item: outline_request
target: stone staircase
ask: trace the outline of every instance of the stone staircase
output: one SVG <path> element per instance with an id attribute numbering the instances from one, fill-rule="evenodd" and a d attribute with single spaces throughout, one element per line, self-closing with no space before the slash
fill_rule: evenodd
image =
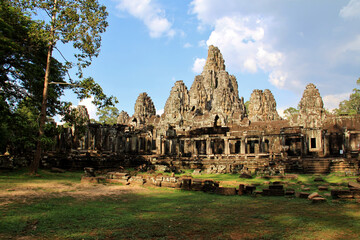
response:
<path id="1" fill-rule="evenodd" d="M 326 174 L 330 172 L 331 159 L 323 158 L 304 158 L 303 161 L 303 167 L 304 173 L 311 174 Z"/>

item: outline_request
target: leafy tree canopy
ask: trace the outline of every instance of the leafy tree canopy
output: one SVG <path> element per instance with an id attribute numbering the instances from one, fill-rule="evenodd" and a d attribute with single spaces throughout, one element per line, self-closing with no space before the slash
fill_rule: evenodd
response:
<path id="1" fill-rule="evenodd" d="M 96 115 L 99 116 L 99 123 L 112 125 L 117 124 L 117 118 L 119 115 L 119 110 L 115 107 L 111 106 L 107 106 L 102 109 L 98 109 Z"/>
<path id="2" fill-rule="evenodd" d="M 333 110 L 334 113 L 338 115 L 351 115 L 360 114 L 360 89 L 354 88 L 353 91 L 354 92 L 350 95 L 349 100 L 345 100 L 341 102 L 340 101 L 339 108 Z M 360 77 L 357 81 L 357 84 L 360 85 Z"/>
<path id="3" fill-rule="evenodd" d="M 285 118 L 285 119 L 289 120 L 295 115 L 299 113 L 299 110 L 295 108 L 291 107 L 288 108 L 284 110 Z"/>

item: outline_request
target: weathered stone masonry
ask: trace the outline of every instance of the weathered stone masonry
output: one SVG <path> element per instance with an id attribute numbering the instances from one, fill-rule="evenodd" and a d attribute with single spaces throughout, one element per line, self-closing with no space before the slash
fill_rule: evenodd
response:
<path id="1" fill-rule="evenodd" d="M 360 123 L 360 116 L 337 116 L 327 115 L 319 91 L 313 83 L 307 85 L 299 105 L 299 113 L 289 120 L 282 119 L 277 112 L 275 99 L 270 90 L 255 90 L 251 95 L 249 108 L 245 109 L 244 99 L 239 97 L 239 87 L 235 76 L 229 75 L 225 68 L 225 62 L 218 48 L 210 45 L 207 60 L 202 73 L 196 77 L 189 91 L 182 81 L 177 81 L 171 90 L 162 115 L 158 117 L 151 98 L 145 93 L 141 93 L 135 103 L 134 115 L 130 117 L 126 112 L 122 111 L 118 118 L 118 125 L 104 126 L 97 124 L 88 124 L 88 130 L 84 137 L 76 137 L 76 129 L 69 130 L 59 137 L 54 151 L 46 153 L 48 163 L 51 159 L 66 158 L 70 166 L 80 166 L 88 164 L 98 167 L 134 166 L 139 164 L 156 165 L 167 165 L 173 169 L 190 168 L 200 168 L 211 173 L 238 172 L 246 172 L 262 174 L 271 174 L 289 172 L 326 172 L 337 171 L 359 173 Z"/>

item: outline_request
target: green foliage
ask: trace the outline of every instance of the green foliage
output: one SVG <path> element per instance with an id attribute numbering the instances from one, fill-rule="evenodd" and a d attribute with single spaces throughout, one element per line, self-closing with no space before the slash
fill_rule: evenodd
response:
<path id="1" fill-rule="evenodd" d="M 29 15 L 43 13 L 49 16 L 49 19 L 39 22 L 44 30 L 53 28 L 55 32 L 53 36 L 48 31 L 47 40 L 55 46 L 58 41 L 65 43 L 72 43 L 73 47 L 77 51 L 74 55 L 77 60 L 76 64 L 79 70 L 78 74 L 81 79 L 82 77 L 82 69 L 90 65 L 91 63 L 92 57 L 97 57 L 100 51 L 101 41 L 101 34 L 105 31 L 108 24 L 106 20 L 108 14 L 105 6 L 99 4 L 98 0 L 69 0 L 65 1 L 61 0 L 13 0 L 13 4 L 21 9 Z M 71 67 L 75 64 L 68 61 L 67 66 Z"/>
<path id="2" fill-rule="evenodd" d="M 63 121 L 65 121 L 64 127 L 67 128 L 74 128 L 75 130 L 74 134 L 76 138 L 81 138 L 86 133 L 89 120 L 88 118 L 80 113 L 79 112 L 77 108 L 72 108 L 71 104 L 67 104 L 64 108 L 64 114 Z"/>
<path id="3" fill-rule="evenodd" d="M 285 118 L 285 119 L 290 120 L 291 118 L 299 113 L 299 110 L 292 107 L 290 107 L 284 110 Z"/>
<path id="4" fill-rule="evenodd" d="M 250 102 L 249 100 L 244 103 L 246 111 L 247 115 L 248 113 L 249 109 L 248 111 Z"/>
<path id="5" fill-rule="evenodd" d="M 45 71 L 49 63 L 50 71 L 46 109 L 46 116 L 52 116 L 57 113 L 66 114 L 66 107 L 69 103 L 60 102 L 60 96 L 64 95 L 64 89 L 72 88 L 81 100 L 94 95 L 94 103 L 100 107 L 114 104 L 117 100 L 113 97 L 107 97 L 100 86 L 91 78 L 83 78 L 82 69 L 90 65 L 92 58 L 98 56 L 100 50 L 101 36 L 108 24 L 106 18 L 108 14 L 104 6 L 100 5 L 97 0 L 2 0 L 0 4 L 0 104 L 0 152 L 4 152 L 7 148 L 33 151 L 36 139 L 40 141 L 46 146 L 53 144 L 53 137 L 56 132 L 54 124 L 38 124 L 42 102 Z M 63 43 L 72 43 L 75 53 L 76 62 L 65 61 L 64 65 L 54 58 L 47 62 L 48 53 L 54 49 L 59 41 Z M 67 70 L 76 65 L 78 66 L 77 80 L 72 80 Z M 44 16 L 49 16 L 49 19 L 37 20 L 31 19 L 37 14 Z M 38 137 L 38 128 L 45 130 L 45 136 Z M 69 79 L 70 85 L 65 82 L 66 72 Z M 81 132 L 81 127 L 76 128 Z"/>
<path id="6" fill-rule="evenodd" d="M 349 100 L 345 100 L 341 102 L 340 101 L 339 108 L 333 110 L 334 113 L 338 115 L 351 115 L 360 114 L 360 89 L 354 88 L 353 91 L 354 92 L 350 95 Z M 360 85 L 360 77 L 357 81 L 357 84 Z"/>
<path id="7" fill-rule="evenodd" d="M 40 110 L 41 103 L 45 68 L 46 68 L 47 41 L 43 36 L 43 31 L 38 23 L 23 14 L 18 8 L 12 7 L 10 0 L 5 0 L 0 3 L 0 32 L 0 56 L 2 56 L 0 60 L 0 83 L 1 95 L 8 104 L 10 109 L 16 108 L 17 104 L 25 99 L 35 107 Z M 57 109 L 61 104 L 59 98 L 63 93 L 64 86 L 50 85 L 48 101 L 49 102 L 48 115 L 54 115 Z M 49 81 L 62 82 L 65 73 L 62 64 L 53 58 L 51 66 L 52 74 Z"/>
<path id="8" fill-rule="evenodd" d="M 96 115 L 99 116 L 99 123 L 107 124 L 112 125 L 117 124 L 117 118 L 119 114 L 119 110 L 116 107 L 108 106 L 102 109 L 98 109 Z"/>

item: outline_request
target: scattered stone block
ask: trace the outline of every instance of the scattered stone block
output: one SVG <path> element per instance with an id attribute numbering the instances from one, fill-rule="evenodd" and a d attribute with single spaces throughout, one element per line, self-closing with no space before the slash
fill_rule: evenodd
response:
<path id="1" fill-rule="evenodd" d="M 236 195 L 236 188 L 224 187 L 218 187 L 215 192 L 217 194 L 229 196 L 232 195 Z"/>
<path id="2" fill-rule="evenodd" d="M 315 197 L 311 199 L 311 200 L 313 204 L 326 202 L 327 200 L 325 198 L 321 197 L 317 196 L 319 197 Z"/>
<path id="3" fill-rule="evenodd" d="M 349 182 L 348 185 L 349 188 L 359 189 L 360 191 L 360 183 L 354 182 Z"/>
<path id="4" fill-rule="evenodd" d="M 160 187 L 162 186 L 162 181 L 159 181 L 155 180 L 155 186 Z"/>
<path id="5" fill-rule="evenodd" d="M 321 191 L 327 191 L 330 189 L 326 186 L 318 186 L 318 190 Z"/>
<path id="6" fill-rule="evenodd" d="M 307 199 L 310 194 L 311 193 L 304 192 L 300 192 L 298 195 L 299 198 L 303 198 Z"/>
<path id="7" fill-rule="evenodd" d="M 348 190 L 350 190 L 352 195 L 353 195 L 354 198 L 359 199 L 360 199 L 360 189 L 355 188 L 351 188 Z"/>
<path id="8" fill-rule="evenodd" d="M 264 196 L 284 196 L 285 194 L 285 193 L 284 189 L 263 189 L 262 194 Z"/>
<path id="9" fill-rule="evenodd" d="M 201 171 L 203 170 L 200 169 L 196 169 L 193 171 L 193 175 L 201 175 Z"/>
<path id="10" fill-rule="evenodd" d="M 322 177 L 318 176 L 314 178 L 314 182 L 324 182 L 324 179 Z"/>
<path id="11" fill-rule="evenodd" d="M 116 183 L 127 184 L 127 180 L 119 179 L 111 179 L 107 178 L 106 181 L 106 182 L 111 183 Z"/>
<path id="12" fill-rule="evenodd" d="M 247 185 L 246 187 L 245 185 L 245 192 L 248 194 L 252 194 L 254 190 L 255 191 L 256 190 L 256 186 L 251 185 Z"/>
<path id="13" fill-rule="evenodd" d="M 65 173 L 66 171 L 62 169 L 54 167 L 52 167 L 51 170 L 51 172 L 56 173 Z"/>
<path id="14" fill-rule="evenodd" d="M 94 168 L 89 167 L 85 167 L 84 169 L 85 177 L 95 177 L 95 175 Z"/>
<path id="15" fill-rule="evenodd" d="M 308 195 L 308 199 L 311 200 L 316 197 L 321 197 L 317 192 L 313 192 L 315 193 L 310 193 L 312 194 Z"/>
<path id="16" fill-rule="evenodd" d="M 242 173 L 239 177 L 241 178 L 252 179 L 252 176 L 251 175 L 246 173 Z"/>
<path id="17" fill-rule="evenodd" d="M 269 185 L 269 189 L 277 189 L 282 190 L 283 189 L 283 185 L 279 184 L 272 184 L 274 185 Z"/>
<path id="18" fill-rule="evenodd" d="M 257 190 L 253 192 L 255 193 L 253 194 L 258 195 L 262 195 L 262 191 L 258 190 Z"/>
<path id="19" fill-rule="evenodd" d="M 98 179 L 95 177 L 82 176 L 81 181 L 81 183 L 98 183 Z"/>
<path id="20" fill-rule="evenodd" d="M 288 179 L 294 180 L 298 179 L 298 175 L 296 174 L 289 174 L 285 175 L 285 178 Z"/>
<path id="21" fill-rule="evenodd" d="M 191 190 L 191 185 L 192 179 L 190 178 L 185 178 L 181 179 L 181 188 L 185 190 Z"/>
<path id="22" fill-rule="evenodd" d="M 191 190 L 196 191 L 202 191 L 203 189 L 203 180 L 197 179 L 193 179 L 191 183 Z"/>
<path id="23" fill-rule="evenodd" d="M 219 183 L 212 180 L 204 180 L 203 183 L 202 191 L 207 192 L 215 192 L 215 190 L 219 187 Z"/>
<path id="24" fill-rule="evenodd" d="M 245 190 L 245 185 L 244 184 L 240 184 L 239 186 L 238 195 L 240 196 L 245 194 L 246 193 Z"/>
<path id="25" fill-rule="evenodd" d="M 310 188 L 306 187 L 302 188 L 303 191 L 310 191 Z"/>
<path id="26" fill-rule="evenodd" d="M 295 194 L 295 190 L 293 189 L 286 189 L 285 194 L 287 196 L 294 196 Z"/>
<path id="27" fill-rule="evenodd" d="M 178 187 L 178 184 L 176 183 L 164 181 L 161 183 L 161 187 L 176 188 Z"/>
<path id="28" fill-rule="evenodd" d="M 360 183 L 360 178 L 359 176 L 356 180 L 356 181 Z"/>
<path id="29" fill-rule="evenodd" d="M 127 181 L 134 184 L 139 184 L 143 185 L 146 181 L 146 179 L 145 179 L 141 176 L 134 176 L 132 177 Z"/>

